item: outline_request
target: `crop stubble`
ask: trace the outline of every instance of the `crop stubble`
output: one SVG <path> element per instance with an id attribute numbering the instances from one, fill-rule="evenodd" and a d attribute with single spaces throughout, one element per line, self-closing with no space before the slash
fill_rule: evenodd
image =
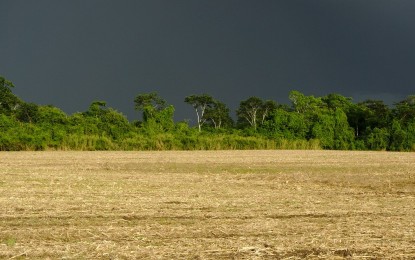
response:
<path id="1" fill-rule="evenodd" d="M 411 153 L 321 151 L 213 151 L 167 152 L 0 152 L 0 258 L 34 259 L 57 258 L 77 259 L 92 258 L 115 259 L 152 258 L 216 259 L 221 258 L 251 259 L 350 258 L 356 259 L 415 258 L 415 156 Z"/>

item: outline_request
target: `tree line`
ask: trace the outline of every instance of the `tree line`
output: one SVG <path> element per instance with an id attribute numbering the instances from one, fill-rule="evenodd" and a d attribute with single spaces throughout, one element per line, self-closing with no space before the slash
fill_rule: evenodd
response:
<path id="1" fill-rule="evenodd" d="M 291 91 L 289 95 L 290 105 L 278 104 L 274 101 L 253 97 L 241 101 L 236 111 L 236 121 L 231 116 L 231 112 L 227 105 L 207 94 L 185 96 L 184 101 L 193 109 L 197 124 L 194 128 L 185 121 L 175 122 L 173 118 L 175 109 L 155 92 L 138 94 L 133 101 L 135 108 L 142 116 L 142 120 L 128 121 L 123 114 L 110 107 L 103 101 L 93 101 L 86 111 L 68 115 L 57 107 L 49 105 L 39 105 L 23 101 L 12 92 L 14 86 L 12 82 L 0 76 L 0 150 L 195 150 L 218 149 L 318 149 L 365 150 L 415 151 L 415 96 L 409 96 L 390 107 L 381 100 L 366 100 L 355 104 L 351 98 L 336 94 L 331 94 L 321 97 L 308 96 L 298 91 Z"/>

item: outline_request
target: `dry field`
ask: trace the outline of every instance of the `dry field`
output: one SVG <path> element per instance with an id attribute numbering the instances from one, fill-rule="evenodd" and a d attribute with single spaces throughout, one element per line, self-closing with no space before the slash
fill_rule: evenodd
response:
<path id="1" fill-rule="evenodd" d="M 258 259 L 415 259 L 415 153 L 409 153 L 318 151 L 199 151 L 195 152 L 14 152 L 0 153 L 0 255 L 1 259 Z"/>

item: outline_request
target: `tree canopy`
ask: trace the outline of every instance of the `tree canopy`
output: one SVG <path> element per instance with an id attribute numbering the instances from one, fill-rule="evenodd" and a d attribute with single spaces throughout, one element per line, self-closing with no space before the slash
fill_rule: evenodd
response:
<path id="1" fill-rule="evenodd" d="M 192 95 L 185 97 L 184 102 L 192 106 L 194 109 L 196 113 L 199 132 L 201 132 L 202 125 L 208 120 L 208 119 L 205 114 L 206 110 L 213 107 L 215 103 L 215 101 L 213 97 L 209 95 L 205 94 L 200 94 L 202 95 Z"/>
<path id="2" fill-rule="evenodd" d="M 63 150 L 160 150 L 173 149 L 177 150 L 214 149 L 325 149 L 415 151 L 415 96 L 411 95 L 391 106 L 386 105 L 382 100 L 369 99 L 355 104 L 352 99 L 333 92 L 323 97 L 308 96 L 298 91 L 291 91 L 289 95 L 291 105 L 278 104 L 274 101 L 253 96 L 241 101 L 235 112 L 236 122 L 234 122 L 231 109 L 224 103 L 207 94 L 191 95 L 184 98 L 184 102 L 190 105 L 195 112 L 197 121 L 195 127 L 184 121 L 174 122 L 175 108 L 155 92 L 138 94 L 132 101 L 134 108 L 142 113 L 142 121 L 128 121 L 124 115 L 108 105 L 105 101 L 93 101 L 86 111 L 68 115 L 57 107 L 26 102 L 13 94 L 14 84 L 4 77 L 0 77 L 0 150 L 44 150 L 48 149 Z"/>

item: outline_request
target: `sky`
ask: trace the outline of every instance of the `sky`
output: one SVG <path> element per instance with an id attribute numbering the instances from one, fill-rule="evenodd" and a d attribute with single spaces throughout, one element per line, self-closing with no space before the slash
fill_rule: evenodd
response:
<path id="1" fill-rule="evenodd" d="M 176 108 L 175 119 L 195 121 L 194 109 L 183 101 L 187 95 L 206 93 L 227 104 L 234 113 L 240 102 L 252 96 L 289 104 L 288 94 L 293 89 L 308 95 L 323 96 L 334 92 L 351 98 L 356 102 L 366 99 L 381 99 L 390 105 L 415 92 L 415 1 L 411 0 L 45 0 L 0 0 L 0 74 L 13 82 L 15 86 L 14 93 L 27 102 L 56 105 L 68 114 L 85 111 L 93 100 L 102 100 L 132 120 L 139 119 L 139 114 L 134 109 L 134 97 L 141 93 L 156 92 Z"/>

